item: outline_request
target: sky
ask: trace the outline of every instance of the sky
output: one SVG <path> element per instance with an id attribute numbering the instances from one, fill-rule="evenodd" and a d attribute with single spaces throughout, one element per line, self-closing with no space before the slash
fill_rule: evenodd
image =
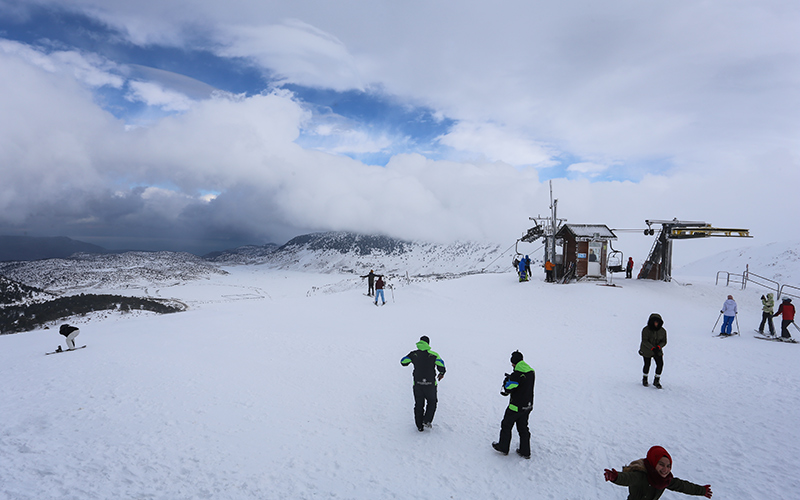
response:
<path id="1" fill-rule="evenodd" d="M 748 228 L 759 243 L 800 239 L 797 193 L 800 171 L 800 5 L 791 0 L 554 2 L 244 1 L 0 0 L 0 234 L 71 237 L 113 249 L 211 251 L 247 244 L 283 243 L 297 235 L 319 231 L 342 230 L 443 243 L 468 240 L 513 244 L 532 224 L 529 218 L 549 214 L 551 180 L 559 216 L 573 223 L 603 223 L 614 229 L 643 229 L 646 218 L 704 221 L 719 227 Z M 733 244 L 721 238 L 713 244 L 692 245 L 695 253 L 715 253 Z"/>

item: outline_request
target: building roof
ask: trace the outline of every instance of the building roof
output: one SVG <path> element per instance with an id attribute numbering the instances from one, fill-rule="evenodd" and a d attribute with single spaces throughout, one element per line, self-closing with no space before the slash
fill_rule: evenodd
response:
<path id="1" fill-rule="evenodd" d="M 616 235 L 605 225 L 601 224 L 564 224 L 555 236 L 563 238 L 568 233 L 577 240 L 606 240 L 617 239 Z"/>

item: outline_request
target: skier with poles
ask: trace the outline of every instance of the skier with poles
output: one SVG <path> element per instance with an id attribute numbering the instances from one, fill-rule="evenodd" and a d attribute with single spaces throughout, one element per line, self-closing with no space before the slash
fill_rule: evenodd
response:
<path id="1" fill-rule="evenodd" d="M 732 335 L 732 326 L 738 312 L 737 305 L 732 296 L 733 295 L 728 295 L 727 300 L 723 303 L 722 310 L 720 311 L 723 316 L 723 322 L 720 333 L 721 336 L 728 336 Z"/>
<path id="2" fill-rule="evenodd" d="M 372 269 L 368 274 L 360 277 L 368 279 L 368 291 L 367 296 L 374 296 L 374 281 L 376 277 L 382 277 L 382 275 L 375 274 Z"/>
<path id="3" fill-rule="evenodd" d="M 652 446 L 648 452 L 646 457 L 635 461 L 628 465 L 623 467 L 621 472 L 611 469 L 604 469 L 604 479 L 620 486 L 627 486 L 629 491 L 628 500 L 656 500 L 661 497 L 665 489 L 683 493 L 687 495 L 702 496 L 712 498 L 711 485 L 700 485 L 674 477 L 671 472 L 673 463 L 670 455 L 662 446 Z"/>
<path id="4" fill-rule="evenodd" d="M 790 324 L 794 323 L 795 309 L 794 305 L 791 302 L 791 298 L 785 296 L 773 317 L 782 316 L 781 329 L 781 338 L 786 339 L 790 339 L 791 335 L 788 329 Z"/>
<path id="5" fill-rule="evenodd" d="M 773 322 L 774 296 L 771 292 L 766 295 L 766 298 L 763 294 L 761 297 L 762 307 L 762 320 L 759 326 L 758 333 L 763 335 L 765 323 L 767 322 L 771 336 L 775 336 L 775 328 Z"/>
<path id="6" fill-rule="evenodd" d="M 377 307 L 379 297 L 382 301 L 381 305 L 385 305 L 386 302 L 384 294 L 384 290 L 385 284 L 382 275 L 380 275 L 375 283 L 375 299 L 374 303 Z"/>

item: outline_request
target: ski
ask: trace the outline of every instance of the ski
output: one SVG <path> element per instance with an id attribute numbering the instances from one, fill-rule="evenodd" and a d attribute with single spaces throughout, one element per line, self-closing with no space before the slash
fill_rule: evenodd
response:
<path id="1" fill-rule="evenodd" d="M 790 343 L 796 344 L 799 342 L 793 338 L 773 337 L 755 335 L 754 337 L 758 339 L 777 342 Z"/>
<path id="2" fill-rule="evenodd" d="M 65 352 L 70 352 L 75 350 L 82 349 L 87 347 L 87 345 L 82 345 L 84 346 L 77 347 L 71 350 L 67 349 L 68 350 L 58 350 L 51 352 L 44 353 L 47 355 Z"/>
<path id="3" fill-rule="evenodd" d="M 712 335 L 712 337 L 721 338 L 727 338 L 736 336 L 740 336 L 738 332 L 735 332 L 729 335 L 723 334 Z"/>

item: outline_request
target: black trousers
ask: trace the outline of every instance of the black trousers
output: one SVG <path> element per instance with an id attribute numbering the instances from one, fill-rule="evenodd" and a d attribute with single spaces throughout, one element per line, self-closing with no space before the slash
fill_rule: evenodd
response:
<path id="1" fill-rule="evenodd" d="M 512 437 L 512 431 L 515 424 L 520 438 L 519 450 L 522 455 L 530 455 L 530 438 L 531 434 L 529 428 L 529 417 L 532 410 L 526 410 L 514 411 L 507 407 L 501 425 L 499 446 L 503 452 L 508 453 Z"/>
<path id="2" fill-rule="evenodd" d="M 431 423 L 434 417 L 437 405 L 437 386 L 434 384 L 424 385 L 415 383 L 413 391 L 415 401 L 414 412 L 415 425 L 419 428 L 426 423 Z"/>
<path id="3" fill-rule="evenodd" d="M 781 334 L 782 338 L 789 338 L 791 337 L 791 333 L 790 333 L 788 328 L 790 324 L 792 324 L 793 320 L 782 320 L 781 325 Z"/>
<path id="4" fill-rule="evenodd" d="M 643 372 L 644 375 L 648 375 L 650 370 L 651 359 L 655 359 L 656 366 L 655 375 L 660 376 L 662 372 L 663 368 L 663 356 L 645 357 L 643 356 L 644 361 Z"/>
<path id="5" fill-rule="evenodd" d="M 763 333 L 764 329 L 765 323 L 768 323 L 769 330 L 771 334 L 775 335 L 775 329 L 772 318 L 772 314 L 767 312 L 762 312 L 762 320 L 758 330 Z"/>

